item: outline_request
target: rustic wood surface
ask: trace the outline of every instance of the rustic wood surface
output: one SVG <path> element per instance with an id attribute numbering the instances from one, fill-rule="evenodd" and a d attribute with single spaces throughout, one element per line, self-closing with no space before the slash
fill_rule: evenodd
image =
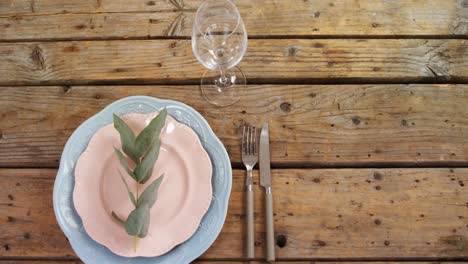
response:
<path id="1" fill-rule="evenodd" d="M 423 261 L 411 262 L 387 261 L 383 262 L 375 261 L 361 261 L 357 263 L 368 264 L 409 264 L 407 263 L 416 264 L 456 264 L 461 262 L 437 261 Z M 341 261 L 337 262 L 329 261 L 291 261 L 278 261 L 274 263 L 281 264 L 356 264 L 356 261 L 349 262 Z M 219 263 L 228 264 L 243 264 L 241 263 L 250 264 L 255 264 L 266 263 L 259 261 L 244 261 L 240 260 L 236 261 L 230 260 L 221 262 L 217 261 L 198 260 L 192 263 L 199 264 L 210 264 L 214 263 L 219 264 Z M 0 264 L 41 264 L 45 261 L 37 260 L 3 260 L 5 261 L 0 260 Z M 78 260 L 53 261 L 47 260 L 47 264 L 81 264 L 82 262 Z"/>
<path id="2" fill-rule="evenodd" d="M 357 258 L 413 258 L 462 257 L 468 254 L 468 189 L 464 186 L 468 181 L 468 169 L 442 169 L 335 169 L 273 170 L 273 182 L 277 257 L 284 260 L 301 258 L 318 259 Z M 51 203 L 53 183 L 56 173 L 56 169 L 1 169 L 0 174 L 0 233 L 0 255 L 11 257 L 69 257 L 74 255 L 63 234 L 56 224 Z M 236 258 L 243 256 L 244 183 L 245 171 L 235 170 L 228 214 L 225 225 L 217 241 L 202 257 L 203 259 Z M 255 196 L 256 256 L 260 258 L 264 256 L 264 226 L 262 192 L 256 183 Z M 255 172 L 255 183 L 259 177 Z"/>
<path id="3" fill-rule="evenodd" d="M 320 40 L 308 39 L 255 39 L 250 41 L 248 50 L 240 65 L 246 74 L 250 83 L 262 82 L 271 83 L 278 82 L 287 83 L 301 81 L 335 82 L 339 81 L 382 82 L 433 81 L 468 81 L 468 40 L 383 39 L 324 39 Z M 0 65 L 0 85 L 39 84 L 126 83 L 190 83 L 197 84 L 204 69 L 192 53 L 190 40 L 122 40 L 118 41 L 91 41 L 24 43 L 0 43 L 0 58 L 4 61 Z"/>
<path id="4" fill-rule="evenodd" d="M 57 166 L 65 142 L 77 126 L 115 100 L 128 96 L 141 94 L 186 102 L 201 113 L 224 143 L 234 163 L 240 163 L 240 130 L 244 123 L 260 126 L 266 121 L 270 121 L 271 133 L 271 158 L 275 166 L 299 165 L 304 166 L 370 166 L 395 164 L 440 166 L 466 164 L 468 159 L 468 85 L 300 85 L 293 86 L 275 85 L 250 85 L 240 103 L 229 108 L 218 108 L 207 104 L 201 96 L 197 86 L 91 86 L 69 87 L 0 87 L 0 167 L 52 167 Z"/>
<path id="5" fill-rule="evenodd" d="M 370 264 L 407 263 L 430 264 L 468 261 L 468 128 L 468 0 L 398 1 L 352 0 L 233 0 L 240 10 L 250 36 L 248 51 L 240 64 L 250 83 L 240 103 L 226 108 L 215 108 L 202 99 L 198 86 L 203 68 L 193 55 L 189 38 L 196 9 L 202 0 L 0 0 L 0 264 L 80 263 L 56 222 L 52 206 L 52 189 L 63 146 L 73 131 L 84 121 L 112 102 L 130 95 L 145 95 L 180 101 L 192 106 L 204 116 L 227 148 L 234 168 L 233 186 L 226 223 L 217 241 L 196 263 L 245 263 L 244 244 L 243 172 L 240 162 L 240 127 L 246 123 L 259 126 L 267 120 L 270 124 L 276 235 L 278 263 L 349 264 L 359 262 Z M 258 264 L 264 257 L 263 198 L 256 179 L 256 253 Z"/>
<path id="6" fill-rule="evenodd" d="M 354 261 L 350 262 L 342 261 L 337 262 L 335 261 L 296 261 L 277 261 L 274 263 L 283 264 L 354 264 L 358 263 L 369 264 L 409 264 L 407 263 L 416 264 L 457 264 L 461 262 L 439 261 L 417 261 L 411 262 L 403 261 L 405 262 L 395 261 L 360 261 L 358 262 Z M 0 264 L 41 264 L 45 263 L 50 264 L 79 264 L 84 263 L 78 260 L 65 260 L 57 261 L 45 260 L 41 261 L 33 260 L 0 260 Z M 192 263 L 199 264 L 212 264 L 214 263 L 219 264 L 219 263 L 226 264 L 243 264 L 241 263 L 250 264 L 255 264 L 266 263 L 260 261 L 230 260 L 219 262 L 221 261 L 207 260 L 199 260 Z"/>
<path id="7" fill-rule="evenodd" d="M 249 36 L 304 36 L 345 35 L 358 36 L 369 35 L 386 36 L 421 35 L 466 36 L 468 32 L 468 4 L 467 0 L 405 1 L 385 1 L 363 0 L 358 1 L 340 0 L 327 1 L 313 0 L 300 1 L 280 0 L 263 0 L 259 1 L 237 0 L 235 3 L 239 8 L 248 30 Z M 196 9 L 201 0 L 144 1 L 134 0 L 93 0 L 73 1 L 41 0 L 2 0 L 0 6 L 0 40 L 66 39 L 144 38 L 159 37 L 190 36 Z"/>

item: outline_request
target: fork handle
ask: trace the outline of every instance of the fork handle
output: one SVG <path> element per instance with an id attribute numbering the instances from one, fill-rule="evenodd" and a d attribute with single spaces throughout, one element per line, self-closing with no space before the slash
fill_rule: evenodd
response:
<path id="1" fill-rule="evenodd" d="M 255 256 L 254 251 L 255 253 L 254 240 L 254 201 L 252 183 L 253 180 L 252 175 L 252 171 L 248 169 L 247 173 L 246 184 L 246 201 L 247 205 L 246 208 L 246 212 L 247 218 L 246 216 L 247 226 L 247 257 L 250 258 L 254 258 Z"/>

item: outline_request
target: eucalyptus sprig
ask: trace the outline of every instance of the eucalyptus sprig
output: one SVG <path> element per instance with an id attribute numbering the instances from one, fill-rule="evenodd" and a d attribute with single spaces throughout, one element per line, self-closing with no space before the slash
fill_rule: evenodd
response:
<path id="1" fill-rule="evenodd" d="M 128 175 L 137 182 L 136 195 L 131 191 L 124 177 L 118 169 L 120 177 L 124 184 L 128 193 L 130 199 L 135 208 L 124 221 L 116 213 L 112 211 L 111 215 L 115 220 L 123 226 L 128 234 L 135 237 L 135 252 L 137 245 L 137 239 L 146 237 L 148 231 L 150 220 L 150 210 L 157 200 L 158 190 L 164 176 L 163 174 L 155 180 L 139 195 L 139 185 L 144 184 L 148 181 L 151 176 L 155 164 L 158 157 L 161 143 L 160 138 L 161 131 L 164 126 L 168 111 L 164 108 L 141 132 L 137 137 L 126 123 L 119 117 L 114 114 L 114 126 L 120 135 L 123 153 L 118 149 L 114 147 L 114 150 L 122 166 Z M 131 169 L 126 159 L 125 154 L 134 162 L 136 166 L 134 170 Z"/>

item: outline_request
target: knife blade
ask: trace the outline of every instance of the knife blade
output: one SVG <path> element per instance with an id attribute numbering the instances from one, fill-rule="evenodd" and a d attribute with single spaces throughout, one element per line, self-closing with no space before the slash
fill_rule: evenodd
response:
<path id="1" fill-rule="evenodd" d="M 266 122 L 262 128 L 260 138 L 260 160 L 259 164 L 260 168 L 260 183 L 263 187 L 268 188 L 266 187 L 271 187 L 271 180 L 270 163 L 270 159 L 269 136 L 269 126 Z"/>
<path id="2" fill-rule="evenodd" d="M 265 123 L 262 129 L 260 137 L 260 163 L 259 161 L 260 169 L 260 183 L 265 189 L 265 206 L 266 234 L 267 256 L 267 261 L 271 262 L 275 261 L 275 247 L 274 236 L 273 201 L 271 189 L 271 181 L 270 160 L 269 137 L 269 128 L 268 123 Z"/>

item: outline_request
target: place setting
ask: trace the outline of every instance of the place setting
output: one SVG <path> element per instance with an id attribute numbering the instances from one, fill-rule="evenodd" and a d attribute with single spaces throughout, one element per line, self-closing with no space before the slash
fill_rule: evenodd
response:
<path id="1" fill-rule="evenodd" d="M 146 96 L 131 96 L 112 103 L 84 122 L 74 131 L 64 147 L 53 191 L 53 206 L 58 223 L 79 258 L 86 263 L 190 263 L 204 253 L 214 242 L 222 230 L 227 213 L 232 183 L 231 161 L 225 148 L 202 115 L 185 103 Z M 247 50 L 247 31 L 236 6 L 229 0 L 216 1 L 208 0 L 200 4 L 195 17 L 191 41 L 193 53 L 200 63 L 208 69 L 201 75 L 200 92 L 208 103 L 221 108 L 235 104 L 241 100 L 246 84 L 246 75 L 237 65 Z M 242 150 L 242 160 L 246 167 L 245 190 L 245 238 L 243 244 L 246 259 L 255 259 L 253 169 L 258 162 L 260 170 L 260 185 L 264 187 L 266 227 L 265 248 L 267 262 L 275 260 L 273 205 L 270 166 L 268 122 L 254 126 L 243 125 L 239 145 Z"/>
<path id="2" fill-rule="evenodd" d="M 223 264 L 264 263 L 327 264 L 374 263 L 412 264 L 468 263 L 468 0 L 355 0 L 263 0 L 0 0 L 0 264 Z"/>

